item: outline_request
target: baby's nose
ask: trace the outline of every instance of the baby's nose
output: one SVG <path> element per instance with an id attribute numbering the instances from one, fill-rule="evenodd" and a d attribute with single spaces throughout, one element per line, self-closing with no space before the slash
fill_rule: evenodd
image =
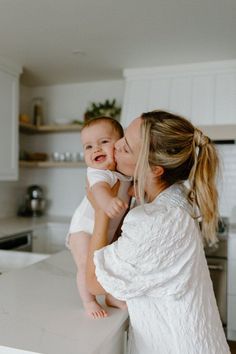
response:
<path id="1" fill-rule="evenodd" d="M 94 150 L 96 151 L 101 149 L 101 147 L 98 143 L 98 145 L 94 145 Z"/>

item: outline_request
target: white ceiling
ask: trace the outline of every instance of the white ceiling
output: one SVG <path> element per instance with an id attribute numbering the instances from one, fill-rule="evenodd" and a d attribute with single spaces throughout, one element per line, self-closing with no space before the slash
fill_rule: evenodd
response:
<path id="1" fill-rule="evenodd" d="M 32 86 L 48 85 L 52 84 L 117 79 L 122 78 L 122 69 L 131 68 L 232 59 L 236 59 L 236 0 L 0 0 L 0 56 L 11 60 L 22 65 L 25 70 L 21 80 L 25 85 Z M 82 53 L 73 54 L 74 50 Z"/>

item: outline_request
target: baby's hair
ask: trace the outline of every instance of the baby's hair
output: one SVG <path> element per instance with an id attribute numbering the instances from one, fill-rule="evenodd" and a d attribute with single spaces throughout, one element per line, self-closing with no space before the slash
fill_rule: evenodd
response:
<path id="1" fill-rule="evenodd" d="M 115 119 L 107 116 L 97 116 L 99 117 L 92 118 L 85 122 L 83 126 L 81 131 L 86 128 L 99 123 L 103 121 L 109 123 L 118 134 L 120 139 L 121 138 L 124 136 L 124 132 L 123 128 L 119 122 Z"/>

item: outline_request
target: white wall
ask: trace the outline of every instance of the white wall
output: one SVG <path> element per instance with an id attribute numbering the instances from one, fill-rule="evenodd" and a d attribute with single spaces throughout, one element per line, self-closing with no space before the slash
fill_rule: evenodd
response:
<path id="1" fill-rule="evenodd" d="M 48 200 L 48 212 L 52 215 L 66 215 L 70 216 L 77 205 L 84 195 L 85 189 L 85 169 L 78 169 L 53 168 L 49 169 L 20 169 L 20 178 L 19 182 L 0 182 L 0 217 L 14 215 L 28 185 L 33 184 L 39 184 L 45 189 L 46 197 Z M 31 98 L 39 96 L 43 97 L 47 103 L 46 112 L 47 121 L 62 120 L 81 119 L 90 101 L 102 101 L 108 98 L 116 98 L 121 105 L 123 99 L 124 83 L 121 81 L 112 81 L 43 87 L 32 89 L 21 87 L 21 112 L 30 112 L 31 104 Z M 222 145 L 218 147 L 221 156 L 222 164 L 222 177 L 223 181 L 219 183 L 220 191 L 220 211 L 222 215 L 229 216 L 232 208 L 236 205 L 236 145 Z M 67 151 L 77 151 L 81 150 L 80 137 L 79 133 L 62 133 L 64 134 L 34 135 L 20 136 L 24 147 L 33 151 L 44 151 L 49 152 L 58 151 L 62 152 Z"/>
<path id="2" fill-rule="evenodd" d="M 42 97 L 45 102 L 45 123 L 55 121 L 67 122 L 76 119 L 83 119 L 83 116 L 86 109 L 91 102 L 100 102 L 106 99 L 111 99 L 116 98 L 118 104 L 121 104 L 123 100 L 124 84 L 124 80 L 117 80 L 115 81 L 104 81 L 73 84 L 57 85 L 53 86 L 33 88 L 32 90 L 26 89 L 22 90 L 21 107 L 21 112 L 31 113 L 32 107 L 32 103 L 31 99 L 35 97 Z"/>

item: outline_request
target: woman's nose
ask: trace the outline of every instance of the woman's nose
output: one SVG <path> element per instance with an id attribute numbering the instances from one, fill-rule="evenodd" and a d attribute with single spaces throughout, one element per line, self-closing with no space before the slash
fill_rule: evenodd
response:
<path id="1" fill-rule="evenodd" d="M 119 139 L 115 144 L 115 150 L 117 151 L 121 151 L 121 148 L 122 144 L 121 146 L 122 140 L 123 139 Z"/>

